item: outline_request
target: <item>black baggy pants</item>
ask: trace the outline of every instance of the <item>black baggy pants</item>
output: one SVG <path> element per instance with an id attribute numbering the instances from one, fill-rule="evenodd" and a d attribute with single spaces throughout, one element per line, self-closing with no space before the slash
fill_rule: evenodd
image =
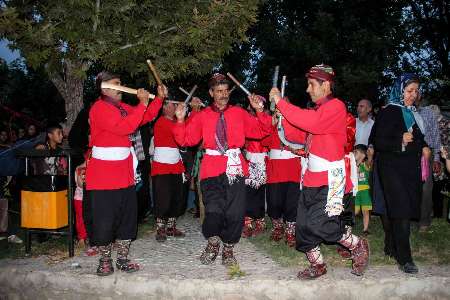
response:
<path id="1" fill-rule="evenodd" d="M 325 211 L 327 200 L 328 186 L 323 186 L 321 187 L 304 187 L 300 196 L 300 200 L 298 206 L 296 228 L 296 249 L 303 252 L 307 252 L 324 242 L 329 243 L 335 243 L 342 239 L 345 229 L 345 223 L 340 216 L 333 216 L 329 217 Z"/>
<path id="2" fill-rule="evenodd" d="M 270 218 L 274 219 L 278 219 L 283 218 L 287 222 L 295 222 L 297 214 L 297 209 L 300 193 L 300 184 L 293 182 L 282 182 L 280 183 L 273 183 L 267 184 L 267 212 Z"/>
<path id="3" fill-rule="evenodd" d="M 244 223 L 244 219 L 246 210 L 246 193 L 245 189 L 244 178 L 238 178 L 236 182 L 230 185 L 226 175 L 223 174 L 216 177 L 212 177 L 201 180 L 201 187 L 205 209 L 205 218 L 202 227 L 202 231 L 205 238 L 209 238 L 215 236 L 219 236 L 224 243 L 230 243 L 234 244 L 239 242 L 241 236 Z"/>
<path id="4" fill-rule="evenodd" d="M 116 239 L 123 240 L 135 239 L 137 231 L 137 201 L 136 192 L 134 186 L 115 190 L 94 190 L 88 191 L 90 199 L 91 217 L 91 221 L 92 241 L 95 246 L 105 246 L 111 243 Z"/>
<path id="5" fill-rule="evenodd" d="M 263 185 L 256 189 L 250 186 L 246 185 L 246 201 L 247 203 L 246 216 L 255 219 L 259 219 L 265 217 L 265 203 L 266 189 L 266 185 Z"/>
<path id="6" fill-rule="evenodd" d="M 176 218 L 184 214 L 186 207 L 185 186 L 183 183 L 182 174 L 166 174 L 162 175 L 158 175 L 152 176 L 154 206 L 154 213 L 157 218 L 165 219 L 170 218 Z"/>

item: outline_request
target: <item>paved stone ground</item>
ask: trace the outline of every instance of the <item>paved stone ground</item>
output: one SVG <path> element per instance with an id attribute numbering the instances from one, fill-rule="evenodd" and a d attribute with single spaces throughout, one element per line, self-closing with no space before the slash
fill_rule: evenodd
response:
<path id="1" fill-rule="evenodd" d="M 258 250 L 248 240 L 241 240 L 236 249 L 236 256 L 245 275 L 231 280 L 227 269 L 221 265 L 220 255 L 212 266 L 201 265 L 198 258 L 206 242 L 200 232 L 200 224 L 189 215 L 179 219 L 179 226 L 187 235 L 183 238 L 170 238 L 164 243 L 155 242 L 154 233 L 146 233 L 132 244 L 131 258 L 143 267 L 138 273 L 128 274 L 117 272 L 107 278 L 100 278 L 95 275 L 98 258 L 81 255 L 49 265 L 49 257 L 43 257 L 14 260 L 0 260 L 0 297 L 2 288 L 19 298 L 28 298 L 22 287 L 25 286 L 35 293 L 44 292 L 44 288 L 53 286 L 62 298 L 72 299 L 75 294 L 80 296 L 84 293 L 93 293 L 89 285 L 103 286 L 106 291 L 111 287 L 116 293 L 107 296 L 112 299 L 119 297 L 127 291 L 144 295 L 151 289 L 153 297 L 163 290 L 166 296 L 160 299 L 172 299 L 177 298 L 173 293 L 181 291 L 187 295 L 179 295 L 183 299 L 207 299 L 218 298 L 221 290 L 228 295 L 235 295 L 224 299 L 249 299 L 248 294 L 242 294 L 251 287 L 256 293 L 261 292 L 261 299 L 291 299 L 291 295 L 296 295 L 302 284 L 295 277 L 298 269 L 294 266 L 286 268 L 280 266 L 264 253 Z M 328 274 L 310 284 L 303 285 L 308 289 L 305 295 L 322 295 L 311 290 L 312 286 L 321 286 L 323 295 L 330 292 L 325 286 L 336 291 L 336 286 L 344 284 L 343 290 L 350 298 L 359 293 L 357 289 L 352 292 L 352 287 L 373 288 L 379 286 L 380 291 L 400 289 L 400 296 L 395 299 L 402 299 L 401 295 L 414 298 L 415 287 L 419 294 L 425 289 L 440 291 L 433 298 L 438 299 L 450 299 L 450 266 L 440 266 L 428 267 L 419 265 L 420 274 L 412 276 L 401 273 L 395 266 L 377 267 L 370 267 L 365 276 L 357 277 L 351 274 L 349 268 L 330 268 Z M 196 290 L 195 285 L 210 286 L 210 292 Z M 52 293 L 42 294 L 42 298 L 53 298 L 56 294 Z M 70 293 L 72 283 L 77 282 L 72 288 L 82 292 L 76 294 Z M 369 298 L 376 298 L 376 290 Z M 152 285 L 144 284 L 153 281 Z M 31 282 L 27 287 L 26 281 Z M 274 295 L 274 289 L 278 291 Z M 135 290 L 129 291 L 130 287 Z"/>
<path id="2" fill-rule="evenodd" d="M 221 265 L 221 252 L 214 264 L 207 266 L 201 264 L 198 258 L 206 243 L 201 233 L 201 228 L 197 219 L 193 219 L 189 214 L 179 220 L 177 226 L 187 235 L 183 238 L 175 238 L 169 237 L 166 242 L 160 243 L 155 240 L 153 232 L 144 233 L 144 237 L 133 242 L 131 247 L 130 258 L 141 265 L 141 271 L 130 276 L 141 276 L 150 279 L 162 279 L 166 278 L 177 279 L 204 279 L 209 278 L 228 279 L 227 269 Z M 240 263 L 240 268 L 245 272 L 247 277 L 261 279 L 274 278 L 274 273 L 276 278 L 289 278 L 292 274 L 286 269 L 279 266 L 268 256 L 260 252 L 249 241 L 244 240 L 236 246 L 237 259 Z M 15 264 L 27 268 L 59 272 L 63 271 L 79 275 L 95 273 L 99 257 L 88 257 L 83 254 L 79 255 L 56 264 L 48 264 L 48 257 L 43 257 L 18 260 L 10 260 L 0 261 L 0 266 Z M 116 254 L 113 250 L 113 259 Z"/>

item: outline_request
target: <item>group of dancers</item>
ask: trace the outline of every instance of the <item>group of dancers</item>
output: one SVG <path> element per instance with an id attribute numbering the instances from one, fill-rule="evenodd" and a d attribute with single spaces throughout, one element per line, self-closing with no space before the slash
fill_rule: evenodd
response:
<path id="1" fill-rule="evenodd" d="M 90 144 L 93 150 L 86 167 L 86 188 L 91 205 L 92 231 L 92 243 L 98 247 L 100 255 L 97 275 L 111 275 L 114 271 L 111 255 L 112 242 L 116 240 L 117 250 L 116 268 L 126 272 L 139 271 L 139 265 L 130 261 L 128 257 L 131 241 L 136 238 L 137 202 L 134 189 L 136 161 L 130 136 L 142 125 L 155 119 L 162 107 L 162 112 L 154 127 L 154 157 L 151 170 L 158 241 L 164 241 L 169 236 L 179 237 L 185 234 L 176 227 L 176 218 L 182 215 L 183 175 L 185 171 L 178 147 L 201 145 L 204 153 L 199 172 L 200 185 L 205 212 L 202 231 L 207 243 L 200 257 L 201 264 L 213 264 L 222 248 L 222 264 L 228 266 L 238 264 L 233 250 L 240 238 L 257 235 L 265 230 L 266 201 L 268 214 L 272 223 L 271 240 L 278 241 L 284 240 L 288 245 L 306 254 L 310 266 L 298 273 L 298 279 L 313 279 L 323 275 L 328 271 L 320 249 L 323 242 L 339 244 L 342 253 L 352 259 L 352 274 L 362 275 L 368 265 L 369 247 L 367 240 L 351 233 L 351 221 L 346 220 L 348 201 L 355 184 L 351 174 L 354 159 L 348 136 L 349 120 L 345 104 L 332 94 L 335 76 L 333 69 L 325 65 L 316 65 L 307 72 L 307 92 L 316 106 L 311 109 L 303 109 L 289 103 L 278 88 L 272 88 L 268 98 L 277 106 L 272 116 L 267 112 L 266 98 L 253 94 L 248 96 L 250 105 L 247 110 L 229 104 L 231 83 L 225 75 L 215 73 L 208 82 L 212 104 L 202 109 L 202 101 L 195 97 L 188 104 L 168 96 L 167 87 L 159 85 L 154 99 L 149 103 L 149 93 L 142 88 L 136 92 L 140 103 L 135 107 L 122 103 L 120 90 L 101 87 L 103 83 L 121 86 L 120 77 L 105 71 L 96 76 L 100 94 L 90 111 L 89 118 L 91 131 Z"/>

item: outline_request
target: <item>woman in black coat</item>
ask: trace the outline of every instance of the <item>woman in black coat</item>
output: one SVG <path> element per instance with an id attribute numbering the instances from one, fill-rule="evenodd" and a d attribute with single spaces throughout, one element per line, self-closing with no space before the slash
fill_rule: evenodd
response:
<path id="1" fill-rule="evenodd" d="M 410 219 L 419 219 L 422 188 L 421 175 L 421 155 L 430 155 L 430 151 L 424 140 L 423 122 L 413 105 L 419 94 L 419 80 L 414 74 L 402 74 L 397 80 L 391 91 L 388 105 L 382 109 L 376 119 L 373 140 L 378 159 L 378 171 L 384 193 L 387 218 L 390 222 L 391 231 L 384 234 L 393 235 L 385 239 L 394 241 L 391 250 L 400 266 L 401 270 L 407 273 L 418 273 L 418 268 L 414 263 L 411 255 L 410 240 Z"/>

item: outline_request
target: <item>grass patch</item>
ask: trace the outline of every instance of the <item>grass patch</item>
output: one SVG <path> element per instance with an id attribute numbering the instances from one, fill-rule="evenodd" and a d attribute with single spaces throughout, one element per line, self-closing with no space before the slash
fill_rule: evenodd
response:
<path id="1" fill-rule="evenodd" d="M 411 233 L 411 246 L 413 251 L 412 255 L 416 262 L 423 264 L 435 265 L 450 264 L 450 233 L 450 224 L 444 219 L 433 219 L 432 225 L 430 229 L 427 233 L 420 233 L 414 228 Z M 264 234 L 249 239 L 256 247 L 269 255 L 277 262 L 285 267 L 306 266 L 308 263 L 304 254 L 294 249 L 288 247 L 283 241 L 278 243 L 269 240 L 271 225 L 270 220 L 267 220 L 268 229 Z M 369 227 L 371 233 L 368 237 L 371 251 L 371 265 L 392 265 L 397 264 L 395 260 L 384 255 L 384 233 L 379 217 L 373 216 L 371 220 Z M 342 259 L 336 251 L 336 245 L 321 245 L 322 252 L 327 263 L 334 266 L 350 266 L 350 261 Z M 355 226 L 353 230 L 355 234 L 361 235 L 362 231 L 362 217 L 357 217 Z"/>
<path id="2" fill-rule="evenodd" d="M 240 268 L 239 264 L 235 264 L 229 267 L 228 266 L 228 271 L 229 279 L 233 279 L 242 277 L 246 275 L 246 273 L 240 269 Z"/>
<path id="3" fill-rule="evenodd" d="M 47 256 L 49 258 L 49 262 L 57 262 L 69 257 L 68 256 L 68 250 L 67 239 L 62 236 L 57 236 L 55 235 L 47 241 L 42 243 L 39 243 L 35 241 L 32 242 L 31 257 L 43 256 Z M 2 244 L 0 246 L 0 259 L 10 258 L 11 259 L 19 259 L 27 257 L 25 251 L 25 238 L 22 230 L 18 235 L 24 242 L 23 244 L 15 244 L 9 243 L 2 241 Z"/>

